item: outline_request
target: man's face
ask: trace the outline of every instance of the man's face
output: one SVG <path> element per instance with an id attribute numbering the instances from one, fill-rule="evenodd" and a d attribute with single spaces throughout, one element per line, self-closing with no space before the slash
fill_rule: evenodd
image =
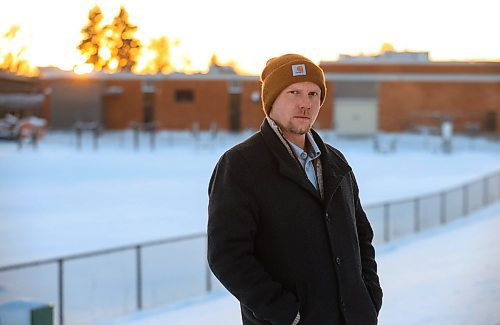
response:
<path id="1" fill-rule="evenodd" d="M 299 82 L 291 85 L 284 89 L 279 95 L 273 104 L 269 115 L 278 125 L 284 134 L 285 138 L 298 136 L 306 134 L 310 130 L 316 119 L 319 113 L 321 101 L 321 90 L 319 86 L 311 82 Z"/>

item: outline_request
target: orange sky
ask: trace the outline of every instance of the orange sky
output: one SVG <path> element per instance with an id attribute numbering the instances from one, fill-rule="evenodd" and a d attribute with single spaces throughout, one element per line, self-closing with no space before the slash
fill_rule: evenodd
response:
<path id="1" fill-rule="evenodd" d="M 55 65 L 65 69 L 70 69 L 81 60 L 78 52 L 75 48 L 81 38 L 80 30 L 86 23 L 88 11 L 97 3 L 103 11 L 105 22 L 109 21 L 118 13 L 121 3 L 127 9 L 131 22 L 139 26 L 137 36 L 146 44 L 151 38 L 165 35 L 172 40 L 176 39 L 181 42 L 172 52 L 173 61 L 179 69 L 185 68 L 183 57 L 188 57 L 191 61 L 190 69 L 204 71 L 213 53 L 217 53 L 222 62 L 237 61 L 242 70 L 254 74 L 259 74 L 268 58 L 285 53 L 295 52 L 308 56 L 314 60 L 335 60 L 340 53 L 356 54 L 362 52 L 377 52 L 385 41 L 392 43 L 396 50 L 430 51 L 432 60 L 500 60 L 500 44 L 499 40 L 500 22 L 497 14 L 500 10 L 500 2 L 491 0 L 462 1 L 440 0 L 402 1 L 390 0 L 326 1 L 310 0 L 306 1 L 288 0 L 278 1 L 260 0 L 240 2 L 227 0 L 204 1 L 200 0 L 166 1 L 147 0 L 97 1 L 73 0 L 22 0 L 10 1 L 0 0 L 0 31 L 3 35 L 13 23 L 20 26 L 22 39 L 30 46 L 25 56 L 35 65 Z"/>

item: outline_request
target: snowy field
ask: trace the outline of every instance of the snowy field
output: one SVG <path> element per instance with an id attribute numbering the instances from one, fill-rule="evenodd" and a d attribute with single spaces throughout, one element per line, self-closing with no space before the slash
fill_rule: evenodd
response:
<path id="1" fill-rule="evenodd" d="M 143 134 L 140 150 L 134 150 L 131 132 L 106 133 L 100 141 L 98 151 L 93 151 L 90 134 L 84 139 L 81 152 L 76 149 L 76 139 L 73 133 L 50 133 L 41 142 L 36 151 L 27 146 L 19 151 L 15 143 L 0 142 L 0 266 L 162 238 L 206 231 L 207 185 L 213 168 L 219 156 L 229 147 L 248 136 L 249 132 L 237 135 L 220 133 L 214 140 L 207 134 L 201 134 L 196 142 L 189 133 L 161 133 L 156 140 L 156 151 L 149 150 L 149 138 Z M 381 144 L 397 137 L 399 144 L 395 153 L 383 154 L 374 152 L 372 140 L 340 138 L 331 133 L 324 132 L 325 140 L 341 149 L 354 169 L 360 186 L 361 198 L 364 205 L 425 194 L 450 188 L 500 170 L 500 142 L 481 139 L 456 138 L 452 155 L 440 153 L 438 137 L 396 134 L 384 135 Z"/>
<path id="2" fill-rule="evenodd" d="M 500 258 L 498 258 L 498 248 L 500 244 L 500 201 L 469 216 L 439 228 L 379 247 L 377 251 L 380 278 L 384 291 L 384 302 L 379 317 L 379 325 L 500 325 Z M 167 324 L 171 325 L 216 324 L 241 324 L 239 306 L 235 298 L 225 292 L 219 292 L 164 308 L 143 312 L 98 324 L 101 325 L 146 325 Z"/>
<path id="3" fill-rule="evenodd" d="M 225 150 L 249 136 L 251 132 L 237 134 L 219 133 L 215 138 L 204 132 L 196 139 L 188 132 L 162 132 L 157 137 L 155 150 L 149 149 L 149 138 L 143 134 L 139 151 L 134 149 L 132 132 L 105 133 L 100 139 L 98 150 L 93 150 L 90 135 L 84 137 L 81 150 L 76 149 L 76 139 L 74 133 L 50 132 L 39 144 L 36 150 L 26 146 L 19 150 L 15 143 L 0 142 L 0 266 L 32 261 L 182 235 L 204 232 L 207 218 L 207 184 L 216 161 Z M 455 137 L 452 155 L 440 151 L 440 141 L 437 137 L 407 134 L 384 134 L 379 141 L 384 149 L 393 139 L 397 139 L 397 151 L 389 153 L 375 152 L 372 138 L 343 138 L 329 132 L 322 132 L 325 140 L 343 151 L 355 171 L 360 186 L 362 203 L 366 205 L 442 191 L 480 178 L 500 170 L 500 142 L 479 138 Z M 104 257 L 68 262 L 65 269 L 65 305 L 68 310 L 66 317 L 70 324 L 89 323 L 85 318 L 104 319 L 133 312 L 135 308 L 135 253 L 131 251 Z M 203 293 L 205 276 L 204 243 L 202 239 L 191 243 L 171 245 L 165 249 L 148 249 L 143 252 L 144 274 L 144 307 L 150 308 Z M 19 292 L 32 292 L 34 286 L 23 279 L 44 279 L 36 284 L 41 301 L 57 301 L 56 265 L 30 271 L 0 275 L 0 303 L 17 296 Z"/>

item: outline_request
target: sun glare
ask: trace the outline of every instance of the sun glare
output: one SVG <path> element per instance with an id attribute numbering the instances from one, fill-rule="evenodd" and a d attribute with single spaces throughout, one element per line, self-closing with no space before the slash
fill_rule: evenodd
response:
<path id="1" fill-rule="evenodd" d="M 221 65 L 232 65 L 238 73 L 257 75 L 270 57 L 289 52 L 301 53 L 316 61 L 323 60 L 334 60 L 341 54 L 373 53 L 380 49 L 380 43 L 387 50 L 429 51 L 432 60 L 441 61 L 499 61 L 500 45 L 494 33 L 498 28 L 498 20 L 493 10 L 481 10 L 490 0 L 476 0 L 474 8 L 447 0 L 439 2 L 423 0 L 438 7 L 430 12 L 425 5 L 415 7 L 415 14 L 409 17 L 403 5 L 392 6 L 394 0 L 382 0 L 377 2 L 362 0 L 367 9 L 355 17 L 348 13 L 357 11 L 356 3 L 345 1 L 328 2 L 313 0 L 310 7 L 321 8 L 314 26 L 325 34 L 313 33 L 305 29 L 290 34 L 254 23 L 261 13 L 258 5 L 245 7 L 245 16 L 234 12 L 230 0 L 217 0 L 213 2 L 198 0 L 184 0 L 181 6 L 157 3 L 153 6 L 132 0 L 96 0 L 92 2 L 85 0 L 50 0 L 46 2 L 31 0 L 9 1 L 8 10 L 0 10 L 0 69 L 22 62 L 25 73 L 32 73 L 33 67 L 56 66 L 64 70 L 73 70 L 83 74 L 88 73 L 89 64 L 94 64 L 93 70 L 104 70 L 111 73 L 122 69 L 131 70 L 135 73 L 168 73 L 175 71 L 188 73 L 207 72 L 212 53 L 220 53 Z M 136 54 L 126 63 L 117 58 L 116 50 L 120 43 L 111 30 L 103 27 L 113 24 L 121 5 L 127 10 L 130 25 L 135 26 L 121 36 L 133 35 L 135 46 L 130 46 Z M 271 11 L 280 10 L 281 14 L 276 17 L 276 25 L 285 24 L 282 19 L 293 16 L 295 6 L 281 0 L 277 1 L 264 1 Z M 451 4 L 457 12 L 451 16 L 441 16 L 438 11 L 448 12 Z M 101 9 L 101 14 L 90 15 L 94 3 Z M 57 8 L 66 13 L 60 16 L 51 8 Z M 427 14 L 425 25 L 420 20 L 421 14 Z M 171 14 L 165 19 L 165 8 Z M 78 46 L 87 40 L 92 44 Z M 470 21 L 474 23 L 464 25 L 462 21 Z M 150 40 L 157 44 L 151 49 Z M 390 16 L 386 10 L 390 5 L 391 11 Z M 102 35 L 97 32 L 102 29 L 106 30 Z M 100 47 L 91 46 L 100 42 Z"/>
<path id="2" fill-rule="evenodd" d="M 111 57 L 111 52 L 109 48 L 108 47 L 104 47 L 100 49 L 99 50 L 99 54 L 101 58 L 105 61 L 109 60 Z"/>
<path id="3" fill-rule="evenodd" d="M 116 58 L 114 58 L 109 62 L 108 66 L 111 71 L 114 71 L 118 68 L 119 62 Z"/>
<path id="4" fill-rule="evenodd" d="M 87 74 L 91 73 L 93 70 L 93 65 L 91 64 L 82 64 L 75 66 L 75 68 L 73 70 L 75 73 L 80 75 Z"/>

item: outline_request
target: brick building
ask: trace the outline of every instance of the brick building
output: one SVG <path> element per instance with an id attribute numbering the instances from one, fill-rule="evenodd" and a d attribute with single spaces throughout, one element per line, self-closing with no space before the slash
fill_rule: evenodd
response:
<path id="1" fill-rule="evenodd" d="M 321 66 L 325 71 L 328 81 L 334 83 L 336 87 L 330 94 L 333 98 L 334 113 L 333 118 L 338 129 L 350 127 L 345 133 L 358 132 L 356 124 L 366 129 L 388 131 L 402 131 L 422 126 L 438 126 L 443 119 L 450 119 L 454 122 L 456 130 L 460 132 L 475 127 L 484 132 L 495 132 L 500 135 L 500 62 L 485 63 L 459 62 L 434 62 L 421 58 L 417 60 L 365 60 L 349 59 L 332 62 L 322 62 Z"/>
<path id="2" fill-rule="evenodd" d="M 438 127 L 442 120 L 451 119 L 459 133 L 473 128 L 500 135 L 500 63 L 440 62 L 429 61 L 426 53 L 386 53 L 386 57 L 341 58 L 337 61 L 319 63 L 325 71 L 328 90 L 325 103 L 315 126 L 322 129 L 334 128 L 339 134 L 368 135 L 381 131 L 402 131 L 423 127 Z M 51 115 L 50 124 L 53 129 L 69 128 L 77 121 L 95 121 L 109 129 L 128 129 L 132 122 L 147 123 L 154 122 L 160 129 L 189 129 L 196 128 L 207 130 L 215 126 L 220 129 L 229 130 L 258 129 L 264 116 L 260 101 L 260 84 L 258 76 L 242 76 L 225 67 L 212 66 L 208 74 L 193 74 L 148 75 L 118 74 L 110 75 L 99 73 L 83 76 L 76 76 L 72 74 L 45 74 L 44 83 L 51 91 L 50 109 Z"/>
<path id="3" fill-rule="evenodd" d="M 35 116 L 47 119 L 51 118 L 49 109 L 50 105 L 50 91 L 45 88 L 40 78 L 36 77 L 26 77 L 0 71 L 0 118 L 3 118 L 5 115 L 10 114 L 21 118 L 29 116 Z"/>

